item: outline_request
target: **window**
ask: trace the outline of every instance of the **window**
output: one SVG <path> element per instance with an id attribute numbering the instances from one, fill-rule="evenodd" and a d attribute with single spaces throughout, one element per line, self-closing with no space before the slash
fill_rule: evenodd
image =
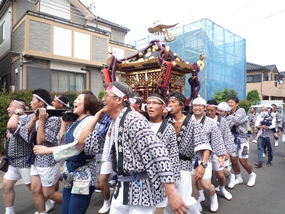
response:
<path id="1" fill-rule="evenodd" d="M 0 26 L 0 44 L 2 44 L 2 43 L 5 39 L 5 22 L 3 22 Z"/>
<path id="2" fill-rule="evenodd" d="M 55 92 L 59 92 L 76 91 L 80 92 L 84 90 L 86 88 L 85 85 L 85 74 L 69 72 L 61 71 L 52 71 L 52 91 Z"/>
<path id="3" fill-rule="evenodd" d="M 263 81 L 268 81 L 269 80 L 269 76 L 268 73 L 263 73 Z M 272 78 L 272 77 L 271 76 L 271 78 Z"/>
<path id="4" fill-rule="evenodd" d="M 256 74 L 258 75 L 248 75 L 247 78 L 247 83 L 254 82 L 261 82 L 261 74 Z"/>

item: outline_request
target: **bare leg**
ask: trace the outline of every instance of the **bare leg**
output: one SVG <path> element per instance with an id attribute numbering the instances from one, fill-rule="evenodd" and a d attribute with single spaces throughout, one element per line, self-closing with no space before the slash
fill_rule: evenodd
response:
<path id="1" fill-rule="evenodd" d="M 5 206 L 5 207 L 9 207 L 14 206 L 15 194 L 14 186 L 17 181 L 5 179 L 5 178 L 3 179 L 2 188 L 3 198 Z"/>
<path id="2" fill-rule="evenodd" d="M 45 199 L 43 194 L 41 181 L 39 176 L 37 175 L 33 176 L 31 176 L 31 187 L 33 198 L 34 203 L 37 211 L 40 213 L 45 211 Z"/>

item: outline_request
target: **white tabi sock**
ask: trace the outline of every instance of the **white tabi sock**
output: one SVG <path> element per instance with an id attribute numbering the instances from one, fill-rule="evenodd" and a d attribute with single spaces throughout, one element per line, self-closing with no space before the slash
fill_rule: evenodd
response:
<path id="1" fill-rule="evenodd" d="M 15 206 L 10 206 L 12 207 L 6 207 L 6 211 L 5 214 L 15 214 L 14 207 Z"/>
<path id="2" fill-rule="evenodd" d="M 241 174 L 236 174 L 236 179 L 239 179 L 237 180 L 242 181 L 243 180 Z"/>

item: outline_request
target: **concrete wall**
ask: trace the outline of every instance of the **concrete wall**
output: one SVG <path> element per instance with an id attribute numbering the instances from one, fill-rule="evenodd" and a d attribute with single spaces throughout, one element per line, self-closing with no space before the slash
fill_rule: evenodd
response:
<path id="1" fill-rule="evenodd" d="M 107 51 L 108 53 L 107 46 L 107 41 L 106 39 L 94 36 L 92 36 L 92 60 L 101 62 L 105 62 L 107 57 Z"/>
<path id="2" fill-rule="evenodd" d="M 21 1 L 17 1 L 16 8 L 16 24 L 19 21 L 26 12 L 27 10 L 34 11 L 35 7 L 35 4 L 32 2 L 24 0 L 19 0 Z"/>
<path id="3" fill-rule="evenodd" d="M 25 22 L 23 22 L 16 30 L 13 34 L 12 37 L 12 49 L 13 51 L 22 52 L 24 50 L 25 38 Z"/>
<path id="4" fill-rule="evenodd" d="M 123 32 L 115 29 L 113 27 L 112 29 L 111 36 L 111 40 L 119 42 L 124 43 L 124 37 L 125 37 Z"/>
<path id="5" fill-rule="evenodd" d="M 90 70 L 90 89 L 96 96 L 97 97 L 100 91 L 101 90 L 105 88 L 103 88 L 103 84 L 100 68 L 89 67 L 86 69 Z"/>
<path id="6" fill-rule="evenodd" d="M 50 53 L 50 49 L 51 31 L 51 26 L 48 24 L 43 23 L 32 20 L 31 19 L 30 23 L 29 48 L 30 50 L 42 52 L 46 53 Z"/>

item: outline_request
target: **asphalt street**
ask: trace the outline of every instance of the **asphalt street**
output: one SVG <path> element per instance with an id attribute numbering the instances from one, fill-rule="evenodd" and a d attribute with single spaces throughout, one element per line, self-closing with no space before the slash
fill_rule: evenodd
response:
<path id="1" fill-rule="evenodd" d="M 284 145 L 279 140 L 279 146 L 275 148 L 275 154 L 272 165 L 270 168 L 266 164 L 267 157 L 264 158 L 263 168 L 255 168 L 254 163 L 257 159 L 257 148 L 256 144 L 250 143 L 250 154 L 249 161 L 253 166 L 254 171 L 257 175 L 256 183 L 254 187 L 247 187 L 248 176 L 245 170 L 242 167 L 242 175 L 244 180 L 244 184 L 237 185 L 234 189 L 230 190 L 234 198 L 230 201 L 225 200 L 218 192 L 219 208 L 218 213 L 225 214 L 285 214 L 285 205 L 284 201 L 285 195 L 285 160 L 282 159 L 285 157 Z M 24 185 L 20 184 L 15 187 L 16 194 L 15 205 L 15 210 L 17 214 L 32 214 L 36 211 L 34 207 L 31 193 Z M 87 214 L 92 214 L 97 213 L 103 203 L 101 193 L 94 193 L 88 209 Z M 209 208 L 210 207 L 209 196 L 205 193 L 206 201 L 202 202 L 203 210 L 202 214 L 206 214 L 210 213 Z M 61 205 L 56 204 L 54 208 L 50 213 L 53 214 L 61 214 Z M 2 199 L 0 202 L 0 214 L 5 213 L 5 207 Z M 215 179 L 212 183 L 216 184 Z M 2 196 L 2 190 L 0 190 L 1 194 Z"/>

